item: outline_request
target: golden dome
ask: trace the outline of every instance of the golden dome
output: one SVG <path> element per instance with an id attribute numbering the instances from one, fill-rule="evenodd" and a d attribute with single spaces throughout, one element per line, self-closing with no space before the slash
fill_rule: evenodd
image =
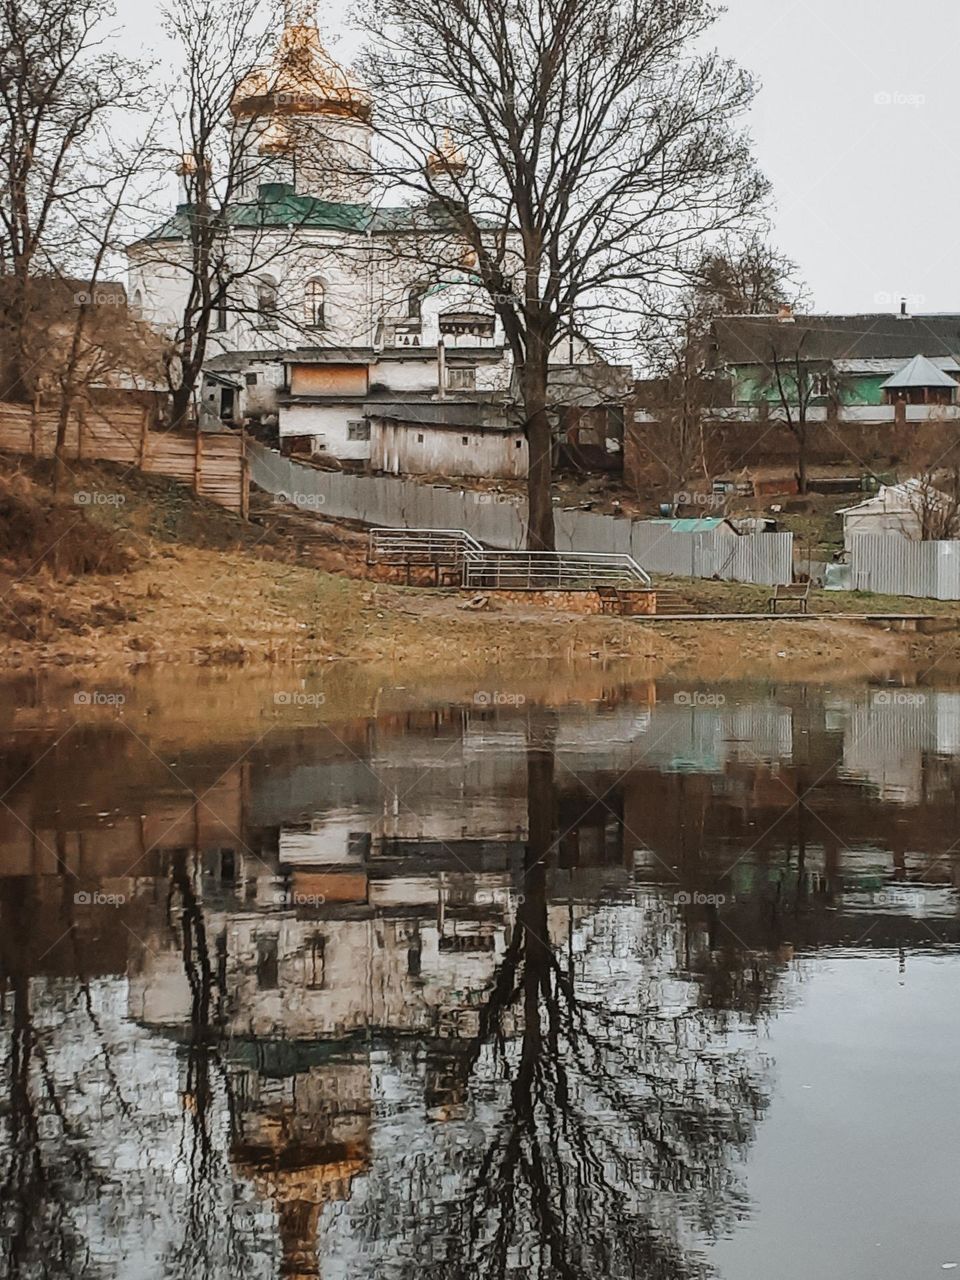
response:
<path id="1" fill-rule="evenodd" d="M 455 143 L 449 129 L 445 127 L 440 147 L 428 156 L 425 164 L 426 172 L 431 176 L 447 175 L 457 177 L 461 177 L 467 172 L 468 166 L 465 154 Z"/>
<path id="2" fill-rule="evenodd" d="M 371 97 L 349 72 L 335 61 L 321 43 L 319 31 L 309 15 L 310 4 L 288 5 L 286 24 L 271 66 L 252 70 L 238 85 L 231 104 L 234 116 L 318 114 L 330 114 L 368 120 L 371 110 Z"/>

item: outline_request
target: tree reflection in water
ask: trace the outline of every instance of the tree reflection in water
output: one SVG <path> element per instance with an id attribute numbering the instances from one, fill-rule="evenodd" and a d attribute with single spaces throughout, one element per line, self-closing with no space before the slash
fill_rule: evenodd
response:
<path id="1" fill-rule="evenodd" d="M 526 723 L 526 837 L 489 970 L 477 965 L 475 990 L 460 982 L 456 963 L 432 973 L 430 999 L 421 990 L 421 926 L 428 917 L 392 918 L 400 969 L 379 968 L 380 981 L 396 982 L 382 1004 L 369 1004 L 369 1025 L 338 1032 L 335 1020 L 284 1022 L 294 992 L 289 974 L 277 987 L 276 1030 L 260 1034 L 244 1001 L 256 985 L 250 953 L 234 941 L 227 956 L 227 928 L 281 921 L 299 946 L 314 926 L 287 911 L 228 895 L 211 902 L 200 849 L 174 848 L 152 885 L 136 935 L 146 939 L 141 960 L 124 954 L 92 972 L 74 922 L 73 882 L 65 877 L 54 921 L 37 895 L 38 878 L 11 877 L 1 882 L 4 1090 L 10 1100 L 2 1120 L 4 1274 L 32 1277 L 101 1277 L 103 1256 L 119 1257 L 141 1216 L 169 1216 L 150 1241 L 166 1278 L 332 1274 L 399 1280 L 402 1276 L 680 1279 L 705 1273 L 695 1237 L 723 1232 L 746 1207 L 733 1168 L 764 1109 L 764 1065 L 742 1023 L 763 1014 L 780 972 L 775 961 L 746 955 L 715 918 L 685 921 L 668 891 L 604 896 L 595 884 L 576 880 L 583 867 L 561 868 L 567 827 L 577 831 L 605 807 L 590 786 L 570 805 L 570 781 L 557 778 L 557 722 L 552 712 L 533 710 Z M 378 911 L 366 901 L 323 916 L 331 957 L 383 946 Z M 360 986 L 371 980 L 359 967 L 330 995 L 362 1009 Z M 157 1021 L 128 997 L 125 980 L 157 998 Z M 125 1146 L 134 1169 L 130 1184 L 109 1166 L 113 1151 Z M 262 1065 L 273 1050 L 295 1065 L 270 1071 Z M 135 936 L 123 915 L 113 934 L 128 946 Z M 112 1256 L 103 1234 L 127 1232 Z M 443 1021 L 459 1004 L 469 1018 Z M 56 949 L 66 939 L 73 951 L 66 962 Z M 96 1056 L 96 1071 L 70 1079 Z"/>
<path id="2" fill-rule="evenodd" d="M 676 1280 L 707 1274 L 706 1263 L 688 1241 L 692 1228 L 711 1236 L 734 1223 L 746 1203 L 730 1165 L 749 1141 L 766 1104 L 764 1066 L 752 1046 L 727 1043 L 743 995 L 756 1013 L 768 1006 L 780 969 L 729 946 L 705 950 L 696 989 L 671 979 L 670 966 L 684 967 L 683 925 L 668 899 L 601 905 L 581 914 L 585 927 L 577 930 L 574 903 L 568 902 L 558 940 L 557 905 L 549 890 L 559 844 L 555 742 L 556 726 L 548 713 L 534 713 L 529 724 L 527 754 L 528 837 L 513 929 L 467 1053 L 453 1054 L 460 1098 L 474 1093 L 485 1131 L 464 1160 L 462 1144 L 453 1146 L 457 1191 L 444 1178 L 444 1203 L 415 1221 L 423 1166 L 445 1158 L 428 1147 L 391 1160 L 389 1181 L 371 1191 L 365 1207 L 338 1206 L 330 1213 L 331 1247 L 360 1258 L 340 1233 L 363 1232 L 376 1263 L 365 1275 L 460 1277 L 536 1276 L 551 1280 L 642 1276 L 651 1280 Z M 392 1238 L 387 1241 L 380 1196 L 409 1198 L 415 1216 L 399 1239 L 395 1229 L 402 1216 L 387 1213 Z"/>

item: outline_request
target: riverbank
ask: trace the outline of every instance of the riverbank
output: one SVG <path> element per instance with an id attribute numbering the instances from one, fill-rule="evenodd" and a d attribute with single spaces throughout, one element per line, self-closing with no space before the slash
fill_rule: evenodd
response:
<path id="1" fill-rule="evenodd" d="M 460 593 L 365 580 L 361 533 L 294 514 L 290 524 L 268 518 L 251 524 L 196 498 L 180 486 L 101 464 L 74 467 L 67 492 L 53 497 L 44 465 L 5 460 L 0 497 L 0 664 L 7 670 L 140 666 L 144 664 L 253 665 L 344 662 L 417 671 L 421 675 L 534 661 L 638 664 L 657 673 L 696 670 L 705 678 L 765 673 L 799 678 L 877 675 L 905 663 L 960 665 L 958 633 L 930 636 L 902 634 L 839 620 L 658 623 L 654 628 L 639 620 L 559 614 L 517 605 L 491 605 L 472 611 Z M 767 589 L 719 583 L 684 584 L 696 607 L 728 612 L 753 607 Z M 853 607 L 846 597 L 831 594 L 825 606 L 838 613 Z M 309 521 L 309 546 L 298 536 L 297 525 Z"/>

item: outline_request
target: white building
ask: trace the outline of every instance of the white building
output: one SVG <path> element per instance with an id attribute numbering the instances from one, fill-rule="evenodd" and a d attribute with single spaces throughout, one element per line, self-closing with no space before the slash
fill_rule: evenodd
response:
<path id="1" fill-rule="evenodd" d="M 844 530 L 844 549 L 848 552 L 852 551 L 854 538 L 861 534 L 891 534 L 914 540 L 922 539 L 925 524 L 932 527 L 942 523 L 952 504 L 947 495 L 915 478 L 900 484 L 881 486 L 877 493 L 861 502 L 838 512 L 843 518 Z"/>
<path id="2" fill-rule="evenodd" d="M 388 207 L 378 186 L 369 93 L 325 51 L 308 2 L 288 2 L 284 29 L 271 65 L 254 70 L 238 85 L 232 104 L 234 142 L 245 158 L 222 249 L 227 277 L 237 277 L 216 317 L 204 370 L 202 409 L 212 419 L 277 421 L 281 442 L 363 466 L 374 456 L 398 459 L 397 441 L 377 447 L 372 437 L 389 418 L 375 406 L 435 402 L 445 405 L 420 434 L 431 433 L 430 462 L 454 475 L 462 449 L 457 406 L 465 401 L 503 406 L 511 383 L 511 359 L 488 295 L 473 272 L 474 253 L 446 231 L 450 221 L 439 201 Z M 190 285 L 188 180 L 183 202 L 165 225 L 129 248 L 130 297 L 144 319 L 170 331 L 178 325 Z M 451 141 L 425 161 L 435 187 L 463 170 L 467 162 Z M 493 455 L 510 454 L 501 474 L 521 474 L 520 449 L 506 423 Z M 429 237 L 434 263 L 449 241 L 449 267 L 426 267 L 416 247 Z M 597 355 L 581 345 L 572 353 L 564 342 L 563 360 L 595 364 Z M 180 171 L 189 179 L 195 176 L 195 163 L 186 156 Z"/>

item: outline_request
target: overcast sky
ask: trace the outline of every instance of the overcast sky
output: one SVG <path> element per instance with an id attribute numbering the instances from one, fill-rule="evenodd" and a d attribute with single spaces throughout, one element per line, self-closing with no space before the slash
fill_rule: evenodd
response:
<path id="1" fill-rule="evenodd" d="M 715 28 L 715 45 L 759 77 L 761 88 L 750 121 L 760 165 L 773 183 L 776 236 L 780 248 L 797 261 L 821 311 L 864 311 L 897 309 L 899 296 L 908 295 L 913 311 L 960 311 L 957 258 L 960 215 L 960 3 L 956 0 L 728 0 L 727 11 Z M 156 0 L 115 0 L 131 46 L 146 46 L 156 36 Z M 345 3 L 322 0 L 317 9 L 322 31 L 342 31 Z M 341 54 L 354 44 L 349 37 L 340 44 Z"/>

